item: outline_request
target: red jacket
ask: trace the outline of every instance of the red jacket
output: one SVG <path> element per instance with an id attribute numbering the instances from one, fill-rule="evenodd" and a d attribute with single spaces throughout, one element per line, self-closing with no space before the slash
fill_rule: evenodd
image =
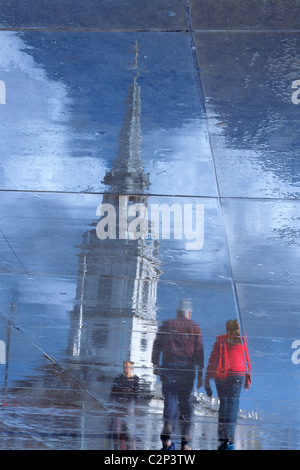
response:
<path id="1" fill-rule="evenodd" d="M 160 356 L 162 353 L 162 366 L 166 366 L 171 363 L 181 365 L 185 365 L 198 366 L 201 370 L 204 365 L 204 358 L 202 338 L 200 327 L 190 320 L 184 317 L 177 317 L 179 318 L 164 321 L 161 326 L 156 336 L 153 347 L 152 356 L 152 362 L 155 368 L 159 366 Z"/>
<path id="2" fill-rule="evenodd" d="M 220 353 L 221 349 L 220 346 L 223 345 L 225 349 L 223 349 L 223 360 L 226 365 L 227 371 L 231 374 L 237 374 L 246 376 L 246 382 L 250 383 L 251 364 L 250 362 L 249 355 L 246 343 L 243 337 L 241 342 L 236 344 L 231 344 L 227 342 L 228 335 L 222 335 L 218 336 L 215 342 L 210 356 L 208 366 L 206 372 L 206 379 L 215 378 L 215 373 L 217 370 L 220 363 Z"/>

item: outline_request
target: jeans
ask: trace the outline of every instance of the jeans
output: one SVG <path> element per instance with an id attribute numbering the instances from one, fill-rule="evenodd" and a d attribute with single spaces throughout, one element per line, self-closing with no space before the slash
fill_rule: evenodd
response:
<path id="1" fill-rule="evenodd" d="M 225 380 L 215 380 L 218 396 L 220 402 L 218 422 L 218 434 L 219 440 L 227 440 L 233 443 L 234 439 L 235 431 L 239 408 L 239 399 L 244 380 L 244 376 L 232 374 L 232 375 L 227 376 Z"/>
<path id="2" fill-rule="evenodd" d="M 179 419 L 181 427 L 182 438 L 182 442 L 188 442 L 190 435 L 192 411 L 192 407 L 190 401 L 190 396 L 192 391 L 195 378 L 195 371 L 192 369 L 179 369 L 175 367 L 163 371 L 161 375 L 162 385 L 162 391 L 164 398 L 164 427 L 162 433 L 162 439 L 171 435 L 171 433 L 177 422 L 178 416 L 178 405 L 179 407 Z"/>

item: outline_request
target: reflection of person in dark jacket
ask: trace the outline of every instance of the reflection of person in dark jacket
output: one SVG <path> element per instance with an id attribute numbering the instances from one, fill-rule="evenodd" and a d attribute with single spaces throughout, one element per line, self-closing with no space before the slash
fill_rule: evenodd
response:
<path id="1" fill-rule="evenodd" d="M 164 398 L 164 426 L 161 436 L 163 449 L 173 450 L 175 447 L 171 439 L 171 434 L 177 419 L 178 402 L 179 404 L 180 420 L 182 436 L 181 445 L 181 449 L 189 449 L 188 443 L 190 436 L 192 409 L 190 401 L 190 397 L 196 375 L 196 370 L 198 370 L 198 387 L 202 387 L 202 371 L 204 363 L 204 357 L 201 330 L 198 325 L 191 321 L 191 317 L 192 311 L 189 302 L 183 301 L 177 312 L 177 318 L 164 321 L 159 329 L 153 346 L 152 359 L 155 374 L 160 376 L 162 383 L 162 391 Z"/>
<path id="2" fill-rule="evenodd" d="M 208 396 L 212 397 L 212 391 L 210 387 L 210 379 L 214 379 L 220 403 L 219 409 L 218 428 L 218 435 L 220 443 L 219 450 L 234 450 L 234 437 L 239 408 L 239 400 L 241 391 L 243 384 L 245 389 L 250 388 L 251 379 L 250 378 L 251 366 L 246 343 L 244 338 L 240 336 L 239 326 L 237 320 L 229 320 L 226 324 L 226 335 L 218 336 L 215 342 L 210 356 L 205 378 L 204 386 Z"/>
<path id="3" fill-rule="evenodd" d="M 140 382 L 139 377 L 133 374 L 133 367 L 134 363 L 131 361 L 123 361 L 123 373 L 115 378 L 112 387 L 111 394 L 116 398 L 122 398 L 128 400 L 133 398 L 133 399 L 137 397 L 140 390 Z"/>
<path id="4" fill-rule="evenodd" d="M 135 435 L 130 432 L 130 426 L 128 426 L 128 419 L 132 421 L 132 419 L 135 415 L 135 405 L 141 391 L 140 380 L 138 376 L 133 373 L 133 369 L 134 363 L 131 361 L 123 361 L 123 373 L 119 375 L 114 379 L 110 395 L 115 408 L 111 421 L 111 431 L 110 435 L 113 447 L 118 450 L 130 450 L 135 449 L 135 443 L 136 439 Z"/>

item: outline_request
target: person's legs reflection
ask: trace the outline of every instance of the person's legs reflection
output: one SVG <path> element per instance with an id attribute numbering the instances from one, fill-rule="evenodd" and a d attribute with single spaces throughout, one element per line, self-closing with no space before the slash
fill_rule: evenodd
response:
<path id="1" fill-rule="evenodd" d="M 164 424 L 163 429 L 161 434 L 161 438 L 163 446 L 163 449 L 173 449 L 175 448 L 171 440 L 171 435 L 177 420 L 177 396 L 176 381 L 174 371 L 170 369 L 170 370 L 164 370 L 161 376 L 162 380 L 162 391 L 164 398 L 164 410 L 163 414 L 164 420 Z"/>
<path id="2" fill-rule="evenodd" d="M 180 414 L 181 438 L 181 449 L 187 449 L 190 447 L 188 445 L 191 438 L 192 414 L 192 407 L 190 399 L 191 394 L 193 387 L 195 376 L 194 370 L 185 370 L 181 371 L 178 371 L 178 379 L 177 383 L 178 391 L 178 397 Z"/>
<path id="3" fill-rule="evenodd" d="M 179 407 L 179 419 L 182 437 L 181 444 L 182 449 L 187 448 L 191 437 L 192 411 L 192 407 L 190 401 L 190 397 L 193 387 L 195 376 L 195 372 L 192 370 L 172 368 L 164 371 L 162 375 L 162 391 L 164 398 L 164 426 L 161 434 L 161 438 L 164 448 L 170 449 L 170 445 L 174 449 L 174 444 L 172 443 L 171 436 L 173 430 L 176 425 L 178 417 L 178 405 Z"/>
<path id="4" fill-rule="evenodd" d="M 216 385 L 218 396 L 220 402 L 218 420 L 218 438 L 221 443 L 220 448 L 222 450 L 229 447 L 233 449 L 235 431 L 239 408 L 239 400 L 244 378 L 243 376 L 235 375 L 230 375 L 224 380 L 216 380 Z"/>

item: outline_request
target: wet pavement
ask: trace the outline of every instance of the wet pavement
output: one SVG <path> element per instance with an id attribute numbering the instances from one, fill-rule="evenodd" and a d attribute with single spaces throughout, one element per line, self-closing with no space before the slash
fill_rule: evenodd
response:
<path id="1" fill-rule="evenodd" d="M 216 338 L 226 333 L 226 320 L 237 318 L 242 334 L 246 336 L 251 365 L 251 389 L 241 391 L 235 439 L 235 449 L 300 449 L 299 372 L 300 353 L 299 308 L 300 207 L 299 118 L 300 56 L 299 1 L 172 0 L 155 1 L 122 0 L 117 4 L 109 0 L 69 1 L 0 1 L 0 130 L 1 140 L 0 179 L 0 305 L 1 449 L 147 449 L 161 449 L 164 401 L 161 378 L 154 373 L 152 358 L 153 345 L 165 320 L 175 317 L 180 299 L 189 299 L 193 309 L 192 320 L 201 327 L 205 370 Z M 208 397 L 202 384 L 198 390 L 196 380 L 191 393 L 193 433 L 189 444 L 195 451 L 218 448 L 218 395 L 212 381 L 213 397 Z M 134 373 L 141 381 L 134 401 L 125 393 L 118 398 L 112 391 L 114 380 L 122 374 L 122 361 L 134 361 Z M 180 449 L 180 427 L 172 434 L 176 447 Z M 165 209 L 166 218 L 157 217 L 156 208 Z"/>

